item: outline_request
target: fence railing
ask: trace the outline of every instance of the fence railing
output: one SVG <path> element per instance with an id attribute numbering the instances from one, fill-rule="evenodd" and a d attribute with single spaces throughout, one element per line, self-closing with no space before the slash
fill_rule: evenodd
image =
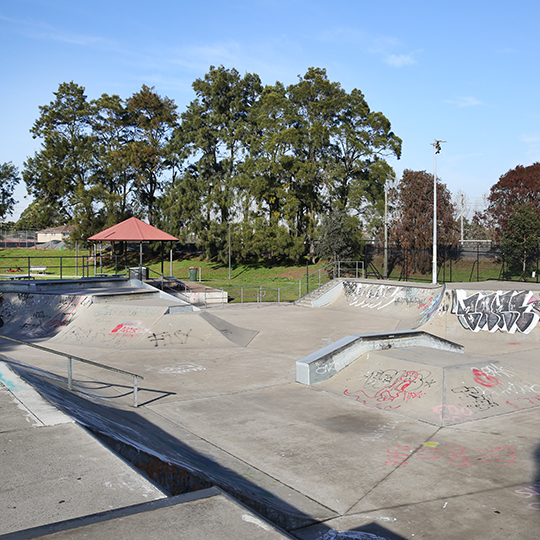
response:
<path id="1" fill-rule="evenodd" d="M 363 261 L 336 261 L 328 264 L 310 273 L 308 265 L 306 268 L 306 275 L 295 282 L 283 287 L 254 286 L 242 287 L 227 286 L 223 288 L 228 294 L 230 302 L 241 303 L 255 303 L 259 304 L 271 302 L 279 303 L 296 301 L 329 281 L 333 279 L 342 277 L 365 278 L 365 269 Z"/>
<path id="2" fill-rule="evenodd" d="M 65 353 L 39 345 L 3 335 L 0 335 L 0 338 L 37 349 L 46 352 L 67 358 L 68 359 L 67 370 L 68 390 L 73 391 L 73 361 L 75 361 L 91 365 L 102 369 L 133 377 L 133 406 L 138 408 L 138 379 L 144 380 L 143 376 L 109 366 L 85 359 L 79 357 L 71 354 Z"/>
<path id="3" fill-rule="evenodd" d="M 491 280 L 538 282 L 540 266 L 540 252 L 527 254 L 503 252 L 496 246 L 478 245 L 474 246 L 461 246 L 454 248 L 439 247 L 437 261 L 437 279 L 438 283 L 453 282 L 475 282 Z M 388 275 L 384 276 L 384 262 L 385 248 L 381 246 L 371 246 L 366 246 L 365 257 L 367 270 L 366 275 L 371 278 L 381 276 L 391 280 L 401 280 L 427 282 L 431 281 L 432 263 L 432 249 L 411 249 L 395 247 L 387 247 Z"/>
<path id="4" fill-rule="evenodd" d="M 114 254 L 114 260 L 110 258 L 110 264 L 104 265 L 103 257 L 99 254 L 95 256 L 89 255 L 43 256 L 0 256 L 0 280 L 31 279 L 81 278 L 93 276 L 101 277 L 119 274 L 118 256 Z M 113 274 L 104 274 L 104 269 L 114 267 Z"/>

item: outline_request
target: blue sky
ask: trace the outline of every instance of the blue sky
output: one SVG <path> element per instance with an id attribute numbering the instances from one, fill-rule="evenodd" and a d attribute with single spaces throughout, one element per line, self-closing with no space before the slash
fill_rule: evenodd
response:
<path id="1" fill-rule="evenodd" d="M 472 203 L 479 201 L 502 174 L 519 164 L 528 165 L 540 160 L 540 102 L 539 97 L 540 3 L 531 1 L 456 0 L 452 2 L 388 0 L 384 2 L 357 0 L 314 1 L 296 0 L 161 1 L 119 0 L 80 2 L 69 0 L 0 0 L 0 162 L 12 161 L 21 171 L 25 160 L 39 149 L 39 140 L 32 139 L 29 130 L 39 115 L 39 106 L 51 102 L 60 83 L 72 80 L 85 88 L 89 100 L 106 93 L 128 97 L 144 85 L 153 86 L 159 94 L 173 99 L 181 112 L 194 97 L 191 83 L 206 74 L 211 64 L 259 74 L 264 84 L 292 84 L 311 67 L 325 68 L 330 80 L 340 82 L 347 92 L 356 87 L 363 92 L 371 109 L 384 113 L 403 142 L 402 158 L 392 163 L 399 178 L 405 168 L 433 172 L 433 139 L 447 140 L 437 158 L 437 174 L 453 193 L 464 191 Z M 15 217 L 29 204 L 23 184 L 15 194 L 20 201 Z"/>

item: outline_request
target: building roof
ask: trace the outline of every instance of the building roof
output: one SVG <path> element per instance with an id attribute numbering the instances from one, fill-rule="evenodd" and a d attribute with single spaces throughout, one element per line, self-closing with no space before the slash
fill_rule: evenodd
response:
<path id="1" fill-rule="evenodd" d="M 61 226 L 50 228 L 45 229 L 37 231 L 39 234 L 46 233 L 63 233 L 67 234 L 71 233 L 74 229 L 75 227 L 71 225 L 64 225 L 62 226 Z"/>
<path id="2" fill-rule="evenodd" d="M 122 222 L 107 229 L 88 238 L 88 240 L 95 241 L 135 241 L 139 242 L 146 241 L 177 241 L 177 238 L 154 227 L 134 217 L 132 217 Z"/>

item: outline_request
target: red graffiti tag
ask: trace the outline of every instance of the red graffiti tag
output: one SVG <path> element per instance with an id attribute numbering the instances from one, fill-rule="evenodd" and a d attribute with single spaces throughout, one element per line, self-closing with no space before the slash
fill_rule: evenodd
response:
<path id="1" fill-rule="evenodd" d="M 345 395 L 352 396 L 366 405 L 371 406 L 365 398 L 371 400 L 375 400 L 374 406 L 381 409 L 391 409 L 400 407 L 400 404 L 391 404 L 398 399 L 407 402 L 412 399 L 421 397 L 425 393 L 421 391 L 413 392 L 407 389 L 416 381 L 420 374 L 415 371 L 407 371 L 402 373 L 398 380 L 382 388 L 372 396 L 368 395 L 365 391 L 359 390 L 356 392 L 349 392 L 348 388 L 344 392 Z"/>
<path id="2" fill-rule="evenodd" d="M 499 380 L 495 377 L 487 374 L 481 370 L 473 367 L 472 372 L 474 376 L 474 380 L 479 384 L 486 387 L 493 388 L 499 384 Z"/>

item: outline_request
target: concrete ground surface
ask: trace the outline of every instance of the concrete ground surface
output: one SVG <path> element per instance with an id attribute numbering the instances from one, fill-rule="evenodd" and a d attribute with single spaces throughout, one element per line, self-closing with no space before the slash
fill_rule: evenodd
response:
<path id="1" fill-rule="evenodd" d="M 130 378 L 76 362 L 74 369 L 75 392 L 66 391 L 66 359 L 1 340 L 0 352 L 8 365 L 62 411 L 93 433 L 170 493 L 180 493 L 188 485 L 206 488 L 215 485 L 251 508 L 265 524 L 273 523 L 304 540 L 356 539 L 365 540 L 419 538 L 443 540 L 464 539 L 540 539 L 540 391 L 538 287 L 513 288 L 497 283 L 436 287 L 351 280 L 317 309 L 292 305 L 224 306 L 205 311 L 225 322 L 203 325 L 197 312 L 160 315 L 155 329 L 142 313 L 120 311 L 115 321 L 113 310 L 101 321 L 87 309 L 79 321 L 94 325 L 89 343 L 72 339 L 79 315 L 41 335 L 38 343 L 144 376 L 139 387 L 139 408 L 130 407 L 132 395 Z M 464 354 L 421 348 L 387 350 L 366 355 L 324 382 L 309 386 L 296 383 L 295 361 L 347 335 L 411 328 L 421 328 L 464 345 Z M 18 446 L 25 456 L 40 444 L 36 429 Z M 138 339 L 119 339 L 110 332 L 120 324 L 133 329 Z M 20 531 L 31 526 L 28 508 L 15 514 Z M 5 294 L 3 334 L 9 335 L 9 295 Z M 20 471 L 19 463 L 8 457 L 9 467 Z M 125 506 L 139 502 L 143 488 Z M 81 505 L 93 497 L 78 494 Z M 230 340 L 237 330 L 243 340 Z M 182 339 L 169 338 L 181 329 Z"/>

